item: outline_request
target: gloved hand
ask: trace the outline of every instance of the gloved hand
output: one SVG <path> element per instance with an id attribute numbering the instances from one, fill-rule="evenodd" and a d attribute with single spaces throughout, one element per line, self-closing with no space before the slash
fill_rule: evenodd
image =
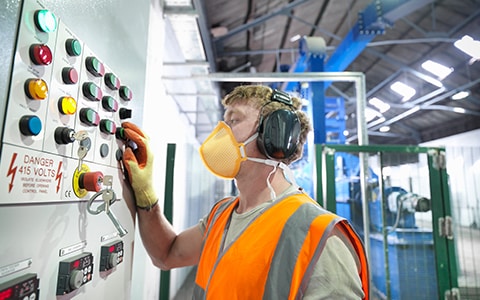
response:
<path id="1" fill-rule="evenodd" d="M 134 150 L 130 147 L 126 147 L 122 158 L 125 169 L 126 168 L 128 179 L 131 185 L 135 195 L 137 207 L 148 210 L 157 204 L 158 200 L 152 183 L 153 167 L 153 155 L 148 143 L 149 139 L 143 131 L 134 124 L 129 122 L 125 122 L 121 124 L 123 125 L 125 138 L 132 141 L 137 145 L 137 149 Z"/>

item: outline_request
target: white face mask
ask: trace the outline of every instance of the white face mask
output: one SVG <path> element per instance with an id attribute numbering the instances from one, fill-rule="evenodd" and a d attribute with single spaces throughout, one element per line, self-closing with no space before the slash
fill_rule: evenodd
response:
<path id="1" fill-rule="evenodd" d="M 276 170 L 278 166 L 282 169 L 287 180 L 292 184 L 296 185 L 293 173 L 288 166 L 281 162 L 269 159 L 251 158 L 246 156 L 245 146 L 257 138 L 258 132 L 249 137 L 245 142 L 241 143 L 237 142 L 229 126 L 225 122 L 221 121 L 217 125 L 209 136 L 208 136 L 199 149 L 202 160 L 208 170 L 218 177 L 225 179 L 234 179 L 238 173 L 240 168 L 241 162 L 248 160 L 255 162 L 261 163 L 274 167 L 267 178 L 267 185 L 270 190 L 272 199 L 276 197 L 275 191 L 270 183 L 270 177 Z"/>

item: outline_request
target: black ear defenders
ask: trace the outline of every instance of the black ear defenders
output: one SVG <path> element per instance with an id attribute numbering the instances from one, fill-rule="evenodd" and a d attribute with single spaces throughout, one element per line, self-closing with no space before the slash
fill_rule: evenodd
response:
<path id="1" fill-rule="evenodd" d="M 298 116 L 292 107 L 292 109 L 279 109 L 272 112 L 263 118 L 260 111 L 260 119 L 259 123 L 257 143 L 259 150 L 269 158 L 276 159 L 286 159 L 292 156 L 296 151 L 299 139 L 301 129 L 301 125 Z M 284 92 L 274 89 L 270 100 L 283 103 L 291 107 L 293 106 L 293 102 L 291 96 Z"/>

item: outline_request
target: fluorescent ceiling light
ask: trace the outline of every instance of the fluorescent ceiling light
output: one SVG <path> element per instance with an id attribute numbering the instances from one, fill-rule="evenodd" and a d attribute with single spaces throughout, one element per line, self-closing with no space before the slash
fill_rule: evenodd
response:
<path id="1" fill-rule="evenodd" d="M 369 99 L 369 103 L 377 108 L 380 112 L 381 113 L 383 113 L 389 110 L 390 109 L 390 105 L 388 104 L 376 97 Z"/>
<path id="2" fill-rule="evenodd" d="M 390 131 L 390 126 L 381 126 L 383 127 L 379 128 L 379 131 L 382 132 L 386 132 Z"/>
<path id="3" fill-rule="evenodd" d="M 416 94 L 416 90 L 413 88 L 399 81 L 397 81 L 390 86 L 391 89 L 400 95 L 403 96 L 402 102 L 408 101 L 409 100 Z"/>
<path id="4" fill-rule="evenodd" d="M 371 121 L 375 118 L 377 117 L 381 117 L 382 115 L 377 111 L 371 108 L 367 107 L 365 109 L 365 114 L 366 122 L 370 122 Z"/>
<path id="5" fill-rule="evenodd" d="M 470 95 L 470 91 L 460 91 L 450 97 L 452 98 L 450 99 L 455 100 L 460 100 L 465 98 L 469 96 Z"/>
<path id="6" fill-rule="evenodd" d="M 471 37 L 469 35 L 465 35 L 461 39 L 454 42 L 454 46 L 469 55 L 475 60 L 480 60 L 480 41 L 475 40 Z"/>
<path id="7" fill-rule="evenodd" d="M 463 108 L 458 107 L 454 107 L 453 110 L 454 112 L 461 113 L 466 113 L 466 110 Z"/>
<path id="8" fill-rule="evenodd" d="M 452 73 L 454 69 L 450 67 L 450 68 L 438 63 L 431 60 L 427 60 L 421 65 L 424 69 L 435 75 L 436 75 L 439 80 L 442 80 Z"/>
<path id="9" fill-rule="evenodd" d="M 301 36 L 298 34 L 295 35 L 290 38 L 290 42 L 292 42 L 292 43 L 297 41 L 300 40 Z"/>

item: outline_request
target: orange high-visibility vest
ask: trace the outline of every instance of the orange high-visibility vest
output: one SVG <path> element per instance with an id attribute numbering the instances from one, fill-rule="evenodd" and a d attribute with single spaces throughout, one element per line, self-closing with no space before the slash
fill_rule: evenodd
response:
<path id="1" fill-rule="evenodd" d="M 336 227 L 350 240 L 358 255 L 361 265 L 360 276 L 365 297 L 369 296 L 369 270 L 362 241 L 346 220 L 323 209 L 305 194 L 295 194 L 274 203 L 257 216 L 238 238 L 224 248 L 224 241 L 233 209 L 237 206 L 239 199 L 229 198 L 217 202 L 208 218 L 203 249 L 198 266 L 194 291 L 194 299 L 249 299 L 302 299 L 316 264 L 332 231 Z"/>

